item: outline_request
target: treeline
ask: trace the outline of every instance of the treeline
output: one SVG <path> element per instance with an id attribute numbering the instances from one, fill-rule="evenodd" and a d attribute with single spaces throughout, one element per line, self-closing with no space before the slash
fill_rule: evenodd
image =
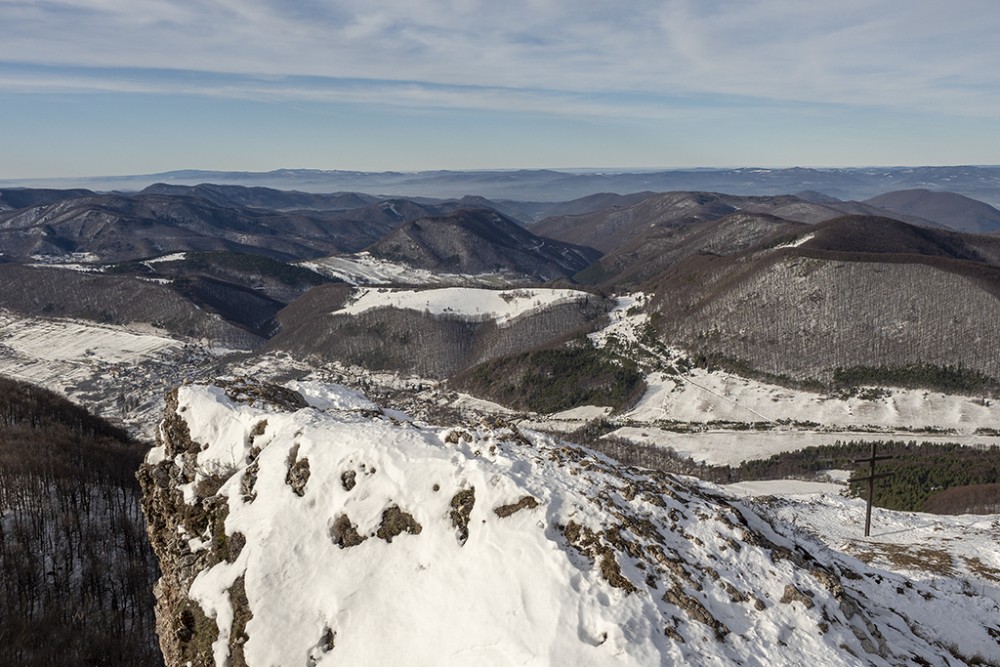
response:
<path id="1" fill-rule="evenodd" d="M 108 667 L 163 664 L 156 641 L 152 589 L 158 570 L 148 542 L 140 509 L 140 492 L 134 475 L 145 449 L 120 430 L 56 395 L 32 386 L 0 378 L 0 618 L 0 664 L 28 667 L 79 665 Z"/>
<path id="2" fill-rule="evenodd" d="M 912 511 L 931 511 L 935 508 L 950 507 L 949 513 L 970 513 L 975 511 L 976 501 L 957 489 L 965 487 L 1000 483 L 1000 448 L 993 446 L 986 449 L 955 444 L 905 443 L 891 441 L 879 444 L 878 453 L 891 455 L 896 458 L 878 463 L 878 472 L 892 473 L 891 477 L 878 481 L 875 486 L 874 501 L 876 505 L 890 509 Z M 866 492 L 862 483 L 852 481 L 850 488 L 853 495 L 859 496 Z M 931 502 L 934 497 L 952 489 L 951 500 Z M 957 501 L 964 497 L 971 501 L 969 507 L 958 507 Z M 859 472 L 851 477 L 862 477 L 867 473 Z"/>
<path id="3" fill-rule="evenodd" d="M 967 507 L 958 507 L 962 494 L 953 495 L 949 511 L 943 511 L 944 504 L 929 501 L 943 491 L 974 485 L 1000 482 L 1000 448 L 995 446 L 984 448 L 967 446 L 953 443 L 908 442 L 889 440 L 875 442 L 878 455 L 894 457 L 877 463 L 876 473 L 892 473 L 892 477 L 876 481 L 873 501 L 876 506 L 899 511 L 938 511 L 942 513 L 963 513 L 975 511 L 976 502 Z M 852 479 L 867 476 L 868 468 L 853 461 L 868 458 L 871 453 L 872 441 L 851 441 L 815 447 L 775 455 L 765 460 L 749 461 L 729 470 L 729 477 L 734 481 L 793 478 L 810 478 L 823 471 L 831 469 L 853 470 Z M 867 494 L 867 484 L 852 481 L 849 486 L 850 494 L 861 498 Z"/>
<path id="4" fill-rule="evenodd" d="M 947 489 L 934 494 L 927 499 L 926 506 L 926 511 L 939 514 L 1000 514 L 1000 482 L 991 484 L 975 484 Z"/>
<path id="5" fill-rule="evenodd" d="M 871 385 L 930 389 L 948 393 L 1000 396 L 1000 381 L 977 370 L 957 365 L 938 366 L 924 363 L 891 367 L 887 366 L 858 366 L 847 368 L 838 368 L 834 370 L 832 384 L 836 389 L 850 389 L 865 385 Z"/>
<path id="6" fill-rule="evenodd" d="M 878 480 L 875 485 L 874 504 L 888 509 L 949 514 L 1000 512 L 1000 447 L 973 447 L 952 443 L 890 441 L 876 441 L 877 453 L 895 458 L 878 462 L 876 471 L 892 473 L 891 477 Z M 605 420 L 594 420 L 568 438 L 627 464 L 656 469 L 671 473 L 691 475 L 719 484 L 727 484 L 745 481 L 784 479 L 814 479 L 825 470 L 855 470 L 851 478 L 867 476 L 868 468 L 854 461 L 870 457 L 872 441 L 852 441 L 808 448 L 774 455 L 766 459 L 747 461 L 738 466 L 711 466 L 680 457 L 671 449 L 607 436 L 615 427 Z M 867 486 L 860 482 L 851 482 L 848 489 L 853 496 L 862 497 L 867 494 Z"/>
<path id="7" fill-rule="evenodd" d="M 873 393 L 863 388 L 878 387 L 891 387 L 934 390 L 944 393 L 1000 397 L 1000 379 L 985 374 L 977 370 L 960 365 L 909 364 L 898 366 L 862 366 L 840 367 L 833 369 L 830 380 L 808 379 L 798 379 L 785 375 L 760 371 L 746 361 L 730 357 L 720 353 L 701 351 L 677 363 L 677 370 L 684 372 L 693 367 L 701 368 L 709 371 L 722 370 L 762 382 L 808 391 L 832 394 L 840 397 L 861 396 L 873 399 L 883 397 L 881 392 Z"/>

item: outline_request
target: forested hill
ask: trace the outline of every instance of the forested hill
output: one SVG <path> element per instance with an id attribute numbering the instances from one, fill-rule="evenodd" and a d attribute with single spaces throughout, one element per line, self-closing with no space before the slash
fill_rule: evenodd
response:
<path id="1" fill-rule="evenodd" d="M 135 473 L 146 448 L 128 438 L 125 432 L 51 392 L 0 376 L 0 573 L 0 664 L 27 667 L 55 665 L 150 666 L 162 664 L 154 633 L 152 585 L 157 573 L 139 509 L 139 496 Z"/>

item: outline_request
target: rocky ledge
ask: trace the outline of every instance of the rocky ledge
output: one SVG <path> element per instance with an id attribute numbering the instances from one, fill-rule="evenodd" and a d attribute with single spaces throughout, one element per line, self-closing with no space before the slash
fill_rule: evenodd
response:
<path id="1" fill-rule="evenodd" d="M 182 386 L 169 396 L 157 443 L 139 474 L 150 535 L 164 575 L 156 587 L 159 638 L 168 665 L 539 665 L 800 664 L 806 659 L 817 665 L 960 665 L 976 660 L 999 663 L 997 616 L 966 601 L 942 597 L 919 584 L 830 550 L 768 519 L 764 513 L 694 480 L 626 467 L 592 452 L 499 421 L 443 427 L 415 423 L 341 387 L 299 386 L 300 391 L 243 380 Z"/>

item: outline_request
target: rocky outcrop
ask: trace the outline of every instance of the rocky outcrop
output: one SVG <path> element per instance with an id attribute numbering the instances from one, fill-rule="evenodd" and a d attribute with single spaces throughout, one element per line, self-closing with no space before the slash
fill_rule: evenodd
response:
<path id="1" fill-rule="evenodd" d="M 919 584 L 828 550 L 711 488 L 660 473 L 629 468 L 604 457 L 500 421 L 443 430 L 380 414 L 306 408 L 302 396 L 278 387 L 241 381 L 212 386 L 183 386 L 169 396 L 159 441 L 140 473 L 150 534 L 164 573 L 156 589 L 160 638 L 168 665 L 322 665 L 611 664 L 799 664 L 804 654 L 825 665 L 953 665 L 962 656 L 997 661 L 1000 653 L 992 634 L 1000 631 L 967 603 L 932 594 Z M 947 632 L 931 621 L 940 617 L 962 625 L 963 646 L 955 649 Z"/>
<path id="2" fill-rule="evenodd" d="M 227 534 L 224 524 L 229 511 L 228 500 L 218 492 L 227 477 L 220 471 L 207 472 L 198 468 L 198 455 L 208 444 L 193 439 L 179 402 L 179 388 L 167 395 L 163 419 L 158 434 L 159 455 L 141 466 L 138 475 L 143 494 L 142 506 L 151 542 L 163 575 L 155 586 L 157 629 L 166 665 L 215 665 L 213 646 L 219 635 L 217 624 L 188 593 L 194 580 L 200 572 L 222 562 L 235 563 L 246 543 L 245 535 L 238 532 Z M 240 402 L 268 406 L 272 409 L 294 410 L 306 406 L 301 396 L 283 387 L 235 381 L 220 384 L 228 397 Z M 252 468 L 254 455 L 253 440 L 264 432 L 267 420 L 259 420 L 246 436 L 251 449 L 247 468 Z M 232 656 L 241 651 L 246 618 L 233 629 L 230 648 Z M 246 594 L 241 580 L 228 590 L 234 600 L 245 600 Z"/>

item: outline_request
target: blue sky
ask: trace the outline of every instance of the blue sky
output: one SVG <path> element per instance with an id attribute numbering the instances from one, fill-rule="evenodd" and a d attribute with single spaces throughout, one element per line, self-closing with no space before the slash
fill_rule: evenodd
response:
<path id="1" fill-rule="evenodd" d="M 996 0 L 839 0 L 836 4 L 779 0 L 489 0 L 329 0 L 0 0 L 0 179 L 147 173 L 186 168 L 264 171 L 279 168 L 390 170 L 563 167 L 636 168 L 711 166 L 836 166 L 1000 163 L 1000 7 Z"/>

